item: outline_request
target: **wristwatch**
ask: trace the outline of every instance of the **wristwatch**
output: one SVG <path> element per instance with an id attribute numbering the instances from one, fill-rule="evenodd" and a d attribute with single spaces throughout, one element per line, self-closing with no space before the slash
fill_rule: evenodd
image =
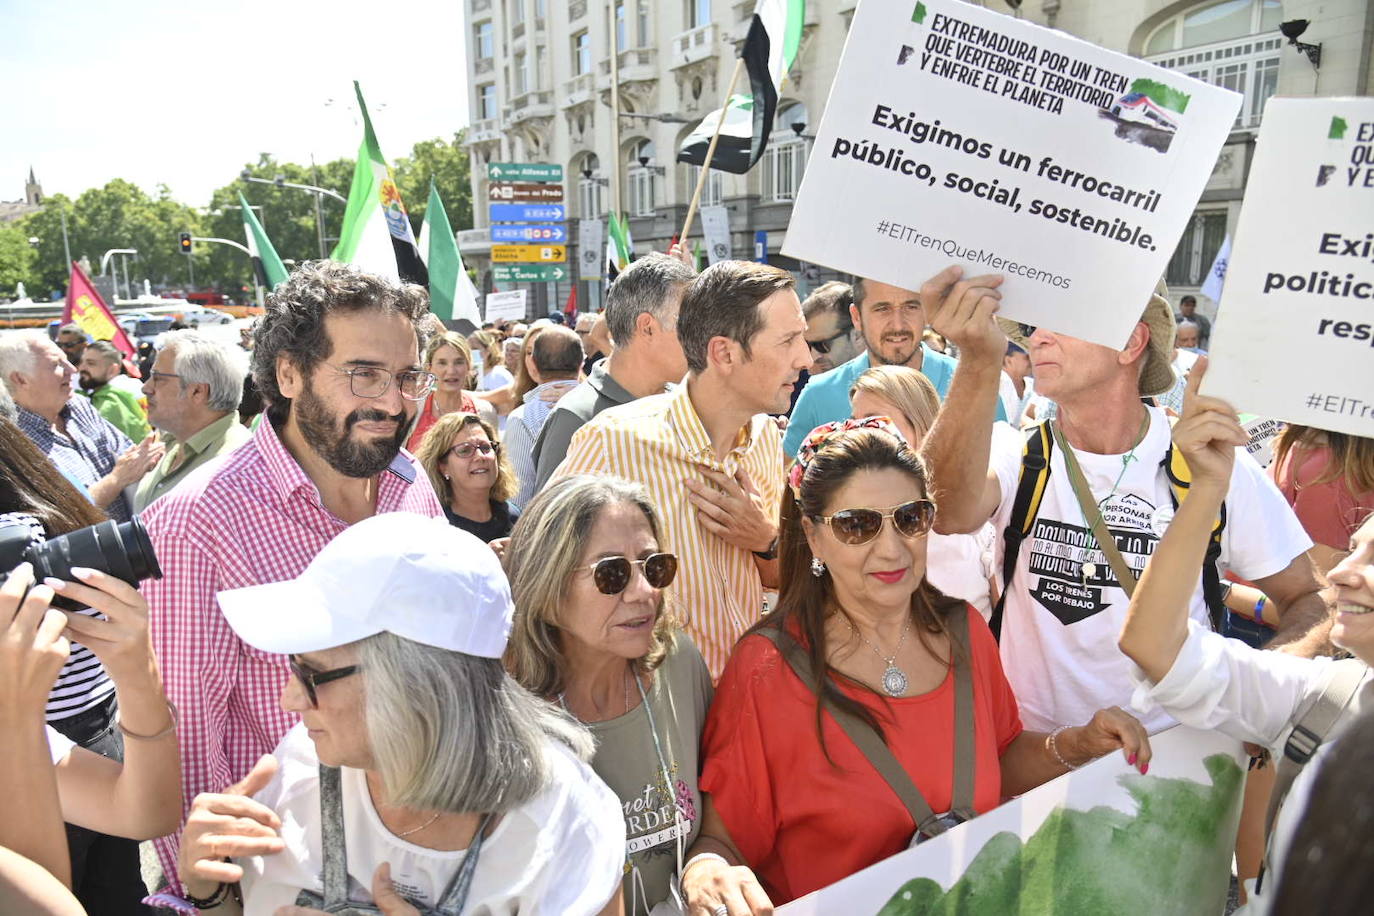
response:
<path id="1" fill-rule="evenodd" d="M 773 560 L 777 558 L 777 550 L 779 541 L 779 537 L 775 536 L 768 547 L 765 551 L 753 551 L 754 556 L 762 560 Z"/>

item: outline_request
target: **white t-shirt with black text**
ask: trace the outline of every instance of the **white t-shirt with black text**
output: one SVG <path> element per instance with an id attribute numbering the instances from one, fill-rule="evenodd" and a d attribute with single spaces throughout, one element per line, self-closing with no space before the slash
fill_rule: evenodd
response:
<path id="1" fill-rule="evenodd" d="M 593 771 L 562 744 L 550 739 L 547 750 L 552 772 L 548 788 L 526 804 L 504 815 L 484 842 L 463 911 L 464 916 L 502 916 L 506 914 L 596 914 L 603 909 L 621 883 L 626 834 L 618 800 Z M 272 782 L 255 798 L 279 814 L 285 850 L 277 855 L 242 859 L 245 916 L 269 916 L 279 907 L 294 904 L 301 888 L 323 893 L 318 756 L 303 724 L 296 725 L 274 751 L 280 767 Z M 390 862 L 393 885 L 406 897 L 434 906 L 465 858 L 467 850 L 440 851 L 413 844 L 387 831 L 372 802 L 363 771 L 346 767 L 341 770 L 344 827 L 351 899 L 370 903 L 373 876 L 382 862 Z"/>
<path id="2" fill-rule="evenodd" d="M 1031 532 L 1022 543 L 1005 607 L 1000 646 L 1005 673 L 1016 695 L 1026 729 L 1040 731 L 1086 723 L 1097 709 L 1115 705 L 1127 708 L 1134 690 L 1130 660 L 1116 647 L 1129 602 L 1104 554 L 1099 550 L 1075 496 L 1060 448 L 1055 444 L 1046 491 Z M 1161 465 L 1170 442 L 1170 426 L 1162 410 L 1149 407 L 1150 427 L 1122 474 L 1124 455 L 1098 455 L 1079 450 L 1074 452 L 1095 500 L 1102 501 L 1102 515 L 1127 563 L 1138 577 L 1174 514 L 1169 485 Z M 1285 500 L 1243 448 L 1239 449 L 1226 502 L 1227 514 L 1219 566 L 1251 581 L 1279 572 L 1313 545 Z M 1020 475 L 1023 438 L 1012 447 L 1007 439 L 994 439 L 991 461 L 1003 494 L 994 522 L 999 533 L 1008 525 Z M 1190 616 L 1204 626 L 1211 626 L 1199 576 L 1189 607 Z M 1141 719 L 1151 734 L 1176 723 L 1158 708 Z M 1093 565 L 1092 575 L 1084 575 L 1084 564 Z"/>

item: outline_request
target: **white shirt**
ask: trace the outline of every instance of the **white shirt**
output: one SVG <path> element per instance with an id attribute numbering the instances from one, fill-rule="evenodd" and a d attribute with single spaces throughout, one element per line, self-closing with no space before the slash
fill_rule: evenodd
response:
<path id="1" fill-rule="evenodd" d="M 54 765 L 61 763 L 68 755 L 72 748 L 76 746 L 74 742 L 55 730 L 51 726 L 45 725 L 46 735 L 52 761 Z"/>
<path id="2" fill-rule="evenodd" d="M 999 389 L 999 396 L 1008 422 L 1014 427 L 1020 427 L 1025 409 L 1035 396 L 1032 376 L 1027 375 L 1024 379 L 1022 393 L 1018 395 L 1016 390 L 1015 383 L 1009 373 L 1003 371 L 1000 378 Z"/>
<path id="3" fill-rule="evenodd" d="M 1056 445 L 1052 455 L 1049 480 L 1038 516 L 1021 547 L 1007 599 L 1000 648 L 1006 675 L 1017 697 L 1025 728 L 1036 731 L 1086 723 L 1098 708 L 1128 704 L 1132 693 L 1131 664 L 1116 645 L 1129 603 L 1103 553 L 1098 548 L 1072 489 L 1061 451 Z M 1174 513 L 1169 488 L 1161 464 L 1169 444 L 1171 429 L 1161 409 L 1149 408 L 1150 426 L 1123 473 L 1123 455 L 1098 455 L 1079 450 L 1075 454 L 1095 499 L 1104 502 L 1102 512 L 1128 565 L 1139 575 Z M 1220 566 L 1252 581 L 1279 572 L 1313 544 L 1281 495 L 1242 447 L 1238 452 L 1226 501 L 1228 516 L 1222 539 Z M 1003 494 L 993 525 L 1000 532 L 1008 526 L 1020 472 L 1023 441 L 1012 448 L 994 437 L 991 462 Z M 1190 617 L 1206 626 L 1209 620 L 1199 577 L 1189 608 Z M 1141 719 L 1152 734 L 1175 723 L 1162 709 Z M 1095 567 L 1091 576 L 1084 575 L 1085 563 Z"/>
<path id="4" fill-rule="evenodd" d="M 932 531 L 927 538 L 927 579 L 944 594 L 965 601 L 977 609 L 986 622 L 991 617 L 991 599 L 988 582 L 994 574 L 997 536 L 991 524 L 985 524 L 979 531 L 969 534 L 944 535 Z"/>
<path id="5" fill-rule="evenodd" d="M 1154 685 L 1136 665 L 1129 666 L 1136 687 L 1131 705 L 1145 713 L 1160 709 L 1195 729 L 1217 730 L 1235 739 L 1263 744 L 1279 760 L 1297 717 L 1317 699 L 1332 660 L 1328 658 L 1304 659 L 1278 652 L 1258 651 L 1190 621 L 1188 635 L 1167 675 Z M 1247 914 L 1257 916 L 1267 913 L 1297 827 L 1307 806 L 1313 782 L 1325 756 L 1338 739 L 1342 729 L 1357 717 L 1361 708 L 1374 704 L 1374 677 L 1368 672 L 1345 713 L 1294 782 L 1274 822 L 1269 867 L 1260 896 L 1251 893 Z"/>
<path id="6" fill-rule="evenodd" d="M 621 884 L 625 836 L 619 801 L 594 772 L 559 742 L 548 741 L 548 756 L 552 771 L 548 789 L 524 805 L 505 814 L 483 844 L 463 916 L 499 916 L 503 914 L 598 914 Z M 321 820 L 317 754 L 303 724 L 296 725 L 274 751 L 280 766 L 274 780 L 255 797 L 280 815 L 286 849 L 278 855 L 241 860 L 246 916 L 269 916 L 279 907 L 293 904 L 302 887 L 322 894 Z M 377 814 L 361 770 L 342 768 L 341 782 L 350 891 L 355 900 L 369 901 L 373 875 L 381 862 L 390 862 L 394 884 L 403 895 L 433 905 L 463 861 L 467 850 L 439 851 L 413 844 L 388 832 Z"/>
<path id="7" fill-rule="evenodd" d="M 514 377 L 504 366 L 498 365 L 492 368 L 481 376 L 479 390 L 486 391 L 491 391 L 514 382 Z"/>

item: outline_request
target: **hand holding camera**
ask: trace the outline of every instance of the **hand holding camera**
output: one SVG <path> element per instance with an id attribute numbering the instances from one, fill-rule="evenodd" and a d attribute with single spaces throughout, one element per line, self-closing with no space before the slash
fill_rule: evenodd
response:
<path id="1" fill-rule="evenodd" d="M 66 636 L 91 649 L 117 683 L 131 683 L 150 676 L 154 682 L 159 681 L 149 634 L 147 602 L 134 587 L 108 574 L 85 567 L 72 567 L 70 573 L 76 582 L 47 576 L 42 583 L 64 598 L 104 615 L 104 619 L 74 611 L 59 611 L 66 616 Z"/>
<path id="2" fill-rule="evenodd" d="M 54 592 L 44 585 L 35 585 L 32 566 L 22 562 L 8 576 L 0 587 L 0 718 L 8 725 L 30 720 L 41 721 L 49 693 L 70 651 L 68 640 L 63 635 L 67 622 L 62 612 L 48 607 Z"/>

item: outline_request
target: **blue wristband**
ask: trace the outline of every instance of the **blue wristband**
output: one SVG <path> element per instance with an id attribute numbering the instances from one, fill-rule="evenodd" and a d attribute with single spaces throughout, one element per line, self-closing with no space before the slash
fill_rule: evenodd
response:
<path id="1" fill-rule="evenodd" d="M 1267 602 L 1267 596 L 1261 594 L 1254 607 L 1254 618 L 1257 623 L 1263 624 L 1263 610 Z"/>

